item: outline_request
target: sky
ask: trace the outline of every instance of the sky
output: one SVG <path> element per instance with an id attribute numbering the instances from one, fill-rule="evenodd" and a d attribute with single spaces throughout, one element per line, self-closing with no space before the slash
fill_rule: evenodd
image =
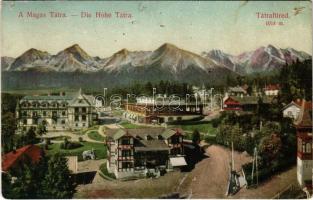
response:
<path id="1" fill-rule="evenodd" d="M 219 49 L 230 54 L 237 55 L 245 51 L 250 51 L 262 46 L 270 44 L 280 48 L 291 47 L 312 54 L 312 13 L 311 2 L 307 1 L 266 1 L 248 2 L 238 1 L 234 2 L 228 1 L 217 2 L 211 1 L 204 2 L 190 1 L 179 2 L 169 1 L 156 2 L 148 1 L 119 2 L 105 1 L 80 2 L 76 1 L 36 1 L 34 2 L 2 2 L 2 28 L 1 47 L 2 55 L 6 56 L 17 57 L 30 48 L 34 48 L 54 54 L 72 45 L 77 43 L 91 56 L 107 57 L 124 48 L 131 51 L 150 50 L 155 50 L 164 43 L 171 43 L 183 49 L 199 53 L 213 49 Z M 289 19 L 257 19 L 256 12 L 265 13 L 288 13 Z M 103 12 L 112 13 L 112 18 L 102 19 L 94 17 L 96 12 Z M 46 17 L 37 19 L 25 16 L 27 12 L 40 13 L 45 13 Z M 67 18 L 51 18 L 49 11 L 66 13 Z M 123 12 L 131 14 L 132 18 L 117 18 L 114 12 Z M 283 22 L 285 25 L 266 26 L 265 21 Z M 294 7 L 305 7 L 300 14 L 294 16 Z M 81 12 L 88 12 L 92 14 L 92 18 L 81 18 Z M 19 16 L 22 12 L 23 17 Z"/>

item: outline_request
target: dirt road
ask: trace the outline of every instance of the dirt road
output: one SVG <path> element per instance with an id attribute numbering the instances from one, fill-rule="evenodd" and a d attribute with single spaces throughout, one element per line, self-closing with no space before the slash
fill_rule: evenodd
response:
<path id="1" fill-rule="evenodd" d="M 198 163 L 185 180 L 181 187 L 180 186 L 179 192 L 188 196 L 192 198 L 225 198 L 226 191 L 230 165 L 231 151 L 221 146 L 213 145 L 208 147 L 206 151 L 207 158 Z M 236 170 L 240 170 L 242 164 L 249 162 L 252 159 L 247 154 L 243 153 L 234 152 L 235 166 Z"/>

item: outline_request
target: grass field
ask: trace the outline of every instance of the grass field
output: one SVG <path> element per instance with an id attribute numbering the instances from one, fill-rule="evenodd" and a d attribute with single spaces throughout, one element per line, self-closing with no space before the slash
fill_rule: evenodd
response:
<path id="1" fill-rule="evenodd" d="M 200 132 L 204 134 L 207 134 L 215 137 L 217 129 L 212 126 L 211 122 L 203 121 L 189 121 L 181 124 L 173 125 L 171 126 L 176 127 L 177 127 L 181 128 L 186 131 L 191 132 L 192 132 L 197 129 Z"/>
<path id="2" fill-rule="evenodd" d="M 60 147 L 60 143 L 56 143 L 49 145 L 49 149 L 47 151 L 47 155 L 52 155 L 58 153 L 65 156 L 78 156 L 78 160 L 81 161 L 82 161 L 82 152 L 87 150 L 91 150 L 93 149 L 95 151 L 96 159 L 102 159 L 106 158 L 107 154 L 106 150 L 106 146 L 103 144 L 99 143 L 85 142 L 81 142 L 82 146 L 75 149 L 65 150 L 67 149 L 61 149 Z"/>
<path id="3" fill-rule="evenodd" d="M 94 140 L 103 142 L 105 139 L 103 136 L 98 133 L 98 131 L 91 131 L 87 133 L 87 134 L 89 138 Z"/>

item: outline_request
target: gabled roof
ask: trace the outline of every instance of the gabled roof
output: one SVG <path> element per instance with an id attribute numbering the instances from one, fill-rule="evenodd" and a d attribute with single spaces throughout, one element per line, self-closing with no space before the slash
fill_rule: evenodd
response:
<path id="1" fill-rule="evenodd" d="M 295 106 L 299 108 L 300 110 L 301 106 L 302 105 L 298 105 L 300 104 L 293 101 L 283 107 L 282 110 L 284 110 L 292 106 Z"/>
<path id="2" fill-rule="evenodd" d="M 161 135 L 164 139 L 168 139 L 169 138 L 175 134 L 176 134 L 176 131 L 175 131 L 171 129 L 166 129 Z"/>
<path id="3" fill-rule="evenodd" d="M 265 90 L 279 90 L 280 89 L 280 85 L 278 84 L 269 84 L 271 85 L 267 85 L 264 89 Z"/>
<path id="4" fill-rule="evenodd" d="M 296 126 L 297 127 L 301 128 L 302 127 L 307 127 L 312 128 L 312 101 L 307 101 L 303 100 L 302 103 L 300 112 L 299 116 L 294 123 Z"/>
<path id="5" fill-rule="evenodd" d="M 69 106 L 72 107 L 88 107 L 94 105 L 94 97 L 91 95 L 86 95 L 82 94 L 81 89 L 73 96 L 73 97 L 69 103 Z"/>
<path id="6" fill-rule="evenodd" d="M 163 141 L 161 140 L 140 140 L 140 142 L 142 145 L 134 147 L 136 152 L 143 151 L 168 151 L 169 149 L 168 145 Z"/>
<path id="7" fill-rule="evenodd" d="M 181 129 L 177 129 L 173 130 L 174 129 L 168 129 L 161 127 L 150 127 L 148 128 L 127 129 L 107 129 L 106 133 L 108 137 L 114 139 L 114 140 L 118 139 L 123 136 L 127 133 L 133 137 L 135 138 L 138 137 L 144 139 L 148 136 L 149 136 L 154 139 L 158 139 L 159 136 L 161 136 L 165 139 L 169 138 L 177 132 L 184 134 L 182 130 Z"/>
<path id="8" fill-rule="evenodd" d="M 260 97 L 256 96 L 245 96 L 241 97 L 235 96 L 230 96 L 224 101 L 227 101 L 229 99 L 233 99 L 235 101 L 239 102 L 241 104 L 257 104 L 259 100 Z M 262 96 L 264 97 L 261 97 L 263 103 L 271 103 L 273 99 L 273 97 L 266 96 Z"/>
<path id="9" fill-rule="evenodd" d="M 116 133 L 113 135 L 113 139 L 116 140 L 120 138 L 126 134 L 126 131 L 122 129 L 118 129 Z"/>
<path id="10" fill-rule="evenodd" d="M 16 163 L 17 165 L 19 161 L 23 161 L 26 157 L 29 157 L 33 163 L 38 162 L 40 159 L 42 155 L 42 150 L 39 146 L 33 145 L 29 145 L 22 147 L 14 151 L 12 151 L 2 156 L 2 171 L 7 171 L 12 167 L 16 166 Z"/>
<path id="11" fill-rule="evenodd" d="M 242 87 L 239 86 L 235 86 L 237 87 L 229 87 L 228 91 L 230 92 L 245 93 L 246 93 L 246 89 L 245 91 Z"/>
<path id="12" fill-rule="evenodd" d="M 74 97 L 72 96 L 67 95 L 65 96 L 54 95 L 50 96 L 33 96 L 27 95 L 29 96 L 25 96 L 20 100 L 23 101 L 30 101 L 28 100 L 35 101 L 59 101 L 57 100 L 63 101 L 67 101 L 72 99 Z"/>

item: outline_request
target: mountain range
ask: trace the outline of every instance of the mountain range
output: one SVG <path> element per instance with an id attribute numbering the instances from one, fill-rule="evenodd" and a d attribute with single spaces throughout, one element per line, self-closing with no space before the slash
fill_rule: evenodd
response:
<path id="1" fill-rule="evenodd" d="M 178 75 L 191 68 L 206 73 L 216 70 L 228 70 L 241 74 L 266 71 L 272 70 L 278 68 L 296 61 L 296 60 L 303 61 L 312 57 L 303 51 L 298 51 L 292 48 L 283 49 L 277 48 L 272 45 L 257 48 L 256 50 L 242 53 L 236 56 L 225 53 L 223 51 L 214 49 L 207 52 L 203 52 L 199 55 L 179 48 L 172 44 L 166 43 L 153 51 L 131 51 L 123 49 L 106 58 L 92 57 L 77 44 L 75 44 L 59 52 L 55 55 L 52 55 L 47 52 L 38 50 L 33 48 L 29 49 L 17 58 L 5 57 L 1 57 L 2 70 L 7 71 L 25 71 L 32 70 L 44 72 L 46 71 L 65 72 L 93 72 L 104 71 L 110 73 L 120 73 L 125 70 L 129 72 L 143 69 L 148 70 L 154 67 L 158 67 L 163 70 L 174 75 Z"/>
<path id="2" fill-rule="evenodd" d="M 208 52 L 202 52 L 202 56 L 206 58 L 211 59 L 216 62 L 216 64 L 222 65 L 227 67 L 232 70 L 242 74 L 248 73 L 261 72 L 268 71 L 281 68 L 285 65 L 289 65 L 298 60 L 301 62 L 311 58 L 311 55 L 307 54 L 308 53 L 302 51 L 298 51 L 292 48 L 288 48 L 284 49 L 277 48 L 272 45 L 267 45 L 269 46 L 263 47 L 263 46 L 256 49 L 257 50 L 241 53 L 240 55 L 236 56 L 225 53 L 220 50 L 212 50 Z"/>
<path id="3" fill-rule="evenodd" d="M 166 43 L 153 51 L 131 51 L 123 49 L 106 58 L 92 57 L 77 44 L 75 44 L 53 55 L 47 52 L 31 48 L 16 58 L 6 57 L 1 57 L 2 72 L 6 73 L 10 73 L 10 77 L 4 76 L 4 85 L 16 85 L 16 87 L 20 87 L 28 83 L 33 86 L 38 83 L 48 86 L 66 86 L 72 82 L 77 82 L 78 74 L 87 85 L 96 80 L 104 84 L 129 84 L 129 82 L 136 80 L 148 81 L 169 80 L 183 82 L 199 83 L 208 82 L 216 83 L 225 81 L 226 77 L 256 72 L 263 72 L 278 69 L 297 60 L 302 61 L 312 58 L 309 54 L 291 48 L 283 49 L 277 48 L 271 45 L 264 47 L 260 47 L 253 51 L 243 53 L 237 56 L 231 55 L 215 49 L 207 52 L 203 51 L 200 55 L 180 48 L 172 44 Z"/>

